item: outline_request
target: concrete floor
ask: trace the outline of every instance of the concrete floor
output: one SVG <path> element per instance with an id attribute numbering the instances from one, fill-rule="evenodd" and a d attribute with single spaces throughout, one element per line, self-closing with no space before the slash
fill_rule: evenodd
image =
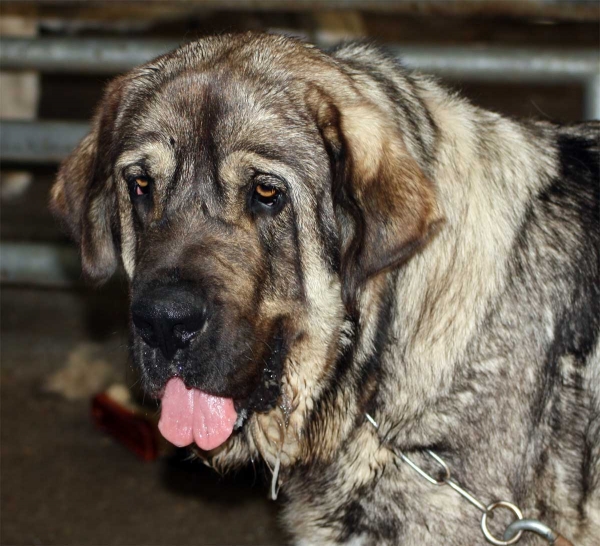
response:
<path id="1" fill-rule="evenodd" d="M 114 372 L 127 382 L 126 333 L 124 295 L 121 290 L 79 291 L 30 289 L 3 286 L 1 297 L 1 527 L 0 544 L 5 545 L 145 545 L 272 545 L 285 543 L 282 532 L 276 526 L 276 504 L 268 500 L 265 480 L 249 469 L 235 477 L 221 478 L 201 464 L 184 460 L 185 454 L 180 451 L 151 463 L 143 463 L 132 453 L 91 425 L 89 399 L 70 402 L 59 396 L 44 394 L 40 388 L 48 375 L 64 366 L 72 350 L 84 342 L 97 342 L 99 353 L 114 366 Z"/>

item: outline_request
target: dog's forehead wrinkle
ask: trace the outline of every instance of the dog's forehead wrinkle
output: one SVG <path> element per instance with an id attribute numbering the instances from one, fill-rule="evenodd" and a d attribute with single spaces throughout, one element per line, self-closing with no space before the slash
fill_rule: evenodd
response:
<path id="1" fill-rule="evenodd" d="M 268 100 L 256 98 L 254 89 L 242 96 L 239 88 L 232 92 L 232 107 L 223 106 L 227 99 L 206 76 L 186 73 L 178 78 L 178 86 L 190 79 L 201 82 L 202 88 L 181 99 L 169 86 L 164 87 L 153 99 L 154 107 L 143 112 L 141 122 L 148 131 L 160 132 L 166 143 L 172 135 L 176 136 L 178 155 L 189 159 L 197 155 L 196 168 L 198 172 L 190 177 L 198 184 L 193 191 L 202 191 L 207 180 L 212 185 L 216 195 L 205 195 L 207 203 L 215 201 L 217 196 L 224 192 L 218 172 L 224 157 L 232 150 L 252 146 L 274 157 L 283 158 L 298 172 L 302 172 L 302 179 L 308 181 L 313 179 L 313 174 L 319 171 L 318 164 L 314 160 L 314 149 L 306 139 L 306 128 L 300 116 L 292 116 L 289 106 L 278 111 L 271 106 Z M 179 198 L 184 199 L 191 194 L 189 169 L 181 167 L 178 159 L 177 168 L 180 180 L 172 182 L 180 186 L 186 178 Z"/>
<path id="2" fill-rule="evenodd" d="M 295 109 L 293 99 L 287 96 L 285 87 L 274 85 L 272 79 L 264 84 L 269 86 L 263 89 L 261 83 L 254 81 L 245 74 L 239 75 L 228 72 L 219 72 L 213 69 L 208 72 L 190 71 L 180 75 L 155 92 L 151 100 L 153 113 L 164 111 L 169 118 L 205 121 L 206 117 L 219 118 L 219 128 L 223 133 L 223 140 L 229 142 L 229 137 L 236 137 L 236 130 L 246 128 L 252 131 L 262 126 L 268 129 L 270 123 L 282 118 L 285 126 L 291 122 L 298 124 L 298 114 L 293 113 Z"/>

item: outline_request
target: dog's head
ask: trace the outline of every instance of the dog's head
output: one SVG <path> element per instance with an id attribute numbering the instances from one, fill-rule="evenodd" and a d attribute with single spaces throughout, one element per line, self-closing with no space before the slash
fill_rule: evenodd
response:
<path id="1" fill-rule="evenodd" d="M 204 449 L 236 450 L 241 444 L 266 454 L 281 452 L 283 429 L 293 428 L 296 441 L 304 436 L 303 424 L 334 376 L 335 363 L 357 334 L 349 325 L 359 323 L 361 297 L 382 273 L 396 267 L 426 241 L 438 219 L 434 191 L 399 122 L 401 109 L 387 93 L 341 55 L 331 57 L 311 46 L 280 36 L 250 34 L 207 38 L 177 50 L 114 80 L 108 87 L 89 134 L 63 164 L 52 192 L 52 208 L 80 245 L 84 273 L 96 283 L 108 279 L 121 259 L 131 284 L 132 351 L 149 391 L 163 398 L 163 432 L 177 444 L 196 443 Z M 235 420 L 240 425 L 245 414 L 248 422 L 232 434 Z"/>

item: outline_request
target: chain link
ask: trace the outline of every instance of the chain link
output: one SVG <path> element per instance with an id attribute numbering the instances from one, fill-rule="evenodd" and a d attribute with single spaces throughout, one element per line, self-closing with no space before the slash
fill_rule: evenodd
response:
<path id="1" fill-rule="evenodd" d="M 524 531 L 533 532 L 545 538 L 552 546 L 560 535 L 544 524 L 536 520 L 524 519 L 522 512 L 518 506 L 508 501 L 497 501 L 487 505 L 483 503 L 476 497 L 452 479 L 451 471 L 444 459 L 431 450 L 424 450 L 428 455 L 439 464 L 443 471 L 437 479 L 424 470 L 405 454 L 386 442 L 385 447 L 391 451 L 395 456 L 407 464 L 423 478 L 433 485 L 440 486 L 448 486 L 475 507 L 482 512 L 481 529 L 487 541 L 495 546 L 509 546 L 518 542 L 521 538 Z M 487 522 L 495 510 L 502 508 L 510 510 L 516 518 L 507 528 L 502 539 L 496 538 L 489 529 Z M 365 417 L 375 429 L 379 431 L 379 424 L 366 412 Z"/>

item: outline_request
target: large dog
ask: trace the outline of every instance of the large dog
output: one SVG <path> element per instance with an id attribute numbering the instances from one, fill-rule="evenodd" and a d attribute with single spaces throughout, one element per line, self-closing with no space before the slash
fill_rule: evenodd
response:
<path id="1" fill-rule="evenodd" d="M 80 244 L 84 273 L 98 283 L 110 277 L 121 259 L 131 284 L 132 348 L 148 391 L 162 398 L 161 432 L 176 445 L 196 444 L 210 465 L 223 469 L 261 458 L 269 465 L 285 497 L 284 522 L 299 544 L 409 545 L 467 545 L 483 543 L 476 509 L 447 487 L 432 486 L 393 454 L 400 451 L 435 475 L 437 468 L 425 451 L 431 448 L 446 460 L 455 479 L 483 501 L 513 500 L 528 517 L 541 519 L 581 545 L 597 544 L 600 536 L 600 465 L 599 124 L 563 126 L 536 122 L 519 123 L 471 105 L 426 76 L 410 73 L 379 49 L 365 44 L 346 44 L 329 53 L 281 35 L 222 35 L 190 43 L 111 82 L 87 136 L 62 166 L 52 193 L 52 208 Z M 534 535 L 524 534 L 522 543 L 538 543 Z"/>

